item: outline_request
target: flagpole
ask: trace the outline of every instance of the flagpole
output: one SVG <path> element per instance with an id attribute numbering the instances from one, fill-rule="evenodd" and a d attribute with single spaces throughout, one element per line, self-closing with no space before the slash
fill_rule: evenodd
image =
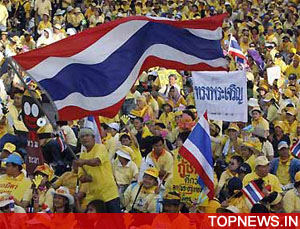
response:
<path id="1" fill-rule="evenodd" d="M 24 85 L 24 86 L 28 91 L 30 95 L 38 106 L 40 110 L 44 113 L 47 118 L 55 131 L 59 131 L 58 125 L 51 119 L 49 114 L 47 113 L 38 100 L 34 95 L 32 91 L 31 91 L 26 83 L 15 67 L 14 64 L 16 64 L 21 68 L 18 64 L 19 63 L 14 62 L 10 56 L 8 59 L 7 58 L 9 64 L 13 70 Z M 71 153 L 76 160 L 78 159 L 77 155 L 74 152 L 70 146 L 62 139 L 62 140 L 67 147 L 67 148 Z M 54 108 L 54 103 L 53 103 L 51 98 L 49 96 L 47 92 L 46 94 L 48 98 L 51 102 L 51 104 Z M 86 170 L 82 167 L 82 168 L 86 175 L 87 174 Z M 27 71 L 24 71 L 23 69 L 21 70 L 25 72 L 30 76 L 32 76 L 31 75 L 27 73 Z M 55 119 L 57 119 L 57 116 L 58 115 L 55 115 Z M 57 110 L 56 108 L 55 110 L 56 114 L 57 114 Z M 34 79 L 33 77 L 30 78 Z M 45 91 L 44 89 L 43 92 Z"/>

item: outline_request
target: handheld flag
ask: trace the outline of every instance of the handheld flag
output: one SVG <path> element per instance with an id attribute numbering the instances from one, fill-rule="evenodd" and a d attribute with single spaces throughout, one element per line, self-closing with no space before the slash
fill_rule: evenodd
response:
<path id="1" fill-rule="evenodd" d="M 60 152 L 64 152 L 67 148 L 67 146 L 65 140 L 66 140 L 64 132 L 61 130 L 59 131 L 57 131 L 56 136 L 57 136 L 56 139 L 59 145 L 60 151 Z"/>
<path id="2" fill-rule="evenodd" d="M 222 23 L 226 14 L 195 20 L 180 21 L 140 16 L 127 17 L 100 25 L 44 47 L 12 57 L 14 61 L 18 63 L 49 95 L 57 109 L 60 120 L 71 120 L 78 119 L 92 115 L 99 115 L 112 118 L 117 114 L 126 96 L 142 72 L 152 67 L 159 66 L 179 70 L 225 70 L 228 66 L 221 47 L 222 31 Z"/>
<path id="3" fill-rule="evenodd" d="M 242 51 L 237 41 L 233 35 L 232 34 L 230 39 L 228 53 L 232 56 L 236 58 L 236 62 L 240 63 L 245 64 L 249 61 L 248 60 L 246 56 Z"/>
<path id="4" fill-rule="evenodd" d="M 290 150 L 291 150 L 292 154 L 297 158 L 299 158 L 300 154 L 300 140 L 299 140 L 293 144 Z"/>
<path id="5" fill-rule="evenodd" d="M 252 181 L 241 190 L 246 197 L 250 202 L 253 205 L 263 199 L 265 195 L 262 192 L 255 183 L 256 182 Z"/>
<path id="6" fill-rule="evenodd" d="M 179 150 L 179 153 L 193 165 L 199 175 L 200 179 L 202 179 L 205 185 L 209 190 L 208 196 L 211 200 L 214 196 L 214 186 L 213 163 L 213 159 L 211 147 L 211 142 L 210 138 L 209 125 L 207 118 L 207 111 L 205 114 L 200 118 L 198 122 L 195 126 L 187 139 Z"/>

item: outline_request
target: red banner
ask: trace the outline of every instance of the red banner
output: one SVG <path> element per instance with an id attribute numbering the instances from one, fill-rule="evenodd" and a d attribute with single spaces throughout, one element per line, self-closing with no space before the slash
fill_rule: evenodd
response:
<path id="1" fill-rule="evenodd" d="M 199 213 L 185 214 L 167 214 L 163 213 L 159 214 L 151 214 L 139 213 L 133 214 L 129 213 L 125 214 L 110 214 L 90 213 L 86 214 L 80 213 L 67 213 L 49 214 L 45 213 L 27 214 L 10 213 L 6 214 L 0 214 L 0 229 L 6 229 L 10 228 L 17 229 L 23 229 L 27 228 L 34 229 L 58 229 L 94 229 L 92 228 L 110 229 L 120 228 L 131 229 L 166 228 L 164 229 L 182 228 L 186 229 L 193 228 L 193 229 L 200 228 L 206 229 L 211 228 L 299 228 L 299 214 L 213 214 L 203 214 Z"/>

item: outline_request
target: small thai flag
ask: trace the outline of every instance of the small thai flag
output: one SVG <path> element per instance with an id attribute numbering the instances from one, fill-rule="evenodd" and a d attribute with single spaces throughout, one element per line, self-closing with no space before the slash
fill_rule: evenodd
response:
<path id="1" fill-rule="evenodd" d="M 255 183 L 256 182 L 252 181 L 241 190 L 243 193 L 245 195 L 252 205 L 253 205 L 263 199 L 265 195 L 262 192 Z"/>
<path id="2" fill-rule="evenodd" d="M 11 196 L 9 197 L 10 201 L 9 206 L 11 214 L 12 213 L 14 213 L 15 209 L 15 205 L 14 201 L 13 196 Z"/>
<path id="3" fill-rule="evenodd" d="M 42 207 L 42 212 L 47 213 L 52 213 L 49 207 L 47 206 L 49 205 L 43 204 Z"/>
<path id="4" fill-rule="evenodd" d="M 297 158 L 299 158 L 300 154 L 300 140 L 299 140 L 293 145 L 292 145 L 291 149 L 290 149 L 293 155 Z"/>
<path id="5" fill-rule="evenodd" d="M 60 148 L 60 151 L 63 152 L 67 149 L 67 146 L 65 140 L 65 133 L 64 135 L 63 131 L 58 131 L 57 134 L 57 138 L 56 138 Z"/>
<path id="6" fill-rule="evenodd" d="M 232 34 L 230 39 L 228 53 L 235 58 L 236 62 L 239 63 L 245 64 L 249 61 L 248 60 L 246 56 L 242 51 L 238 43 L 238 42 Z"/>

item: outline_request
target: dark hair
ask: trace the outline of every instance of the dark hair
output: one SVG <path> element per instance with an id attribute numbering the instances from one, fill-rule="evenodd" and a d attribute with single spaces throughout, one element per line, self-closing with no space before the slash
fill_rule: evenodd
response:
<path id="1" fill-rule="evenodd" d="M 251 209 L 251 213 L 269 213 L 269 211 L 267 207 L 265 205 L 261 204 L 254 204 L 252 208 Z"/>
<path id="2" fill-rule="evenodd" d="M 69 123 L 67 121 L 63 121 L 59 120 L 58 122 L 57 120 L 57 125 L 62 126 L 67 125 Z"/>
<path id="3" fill-rule="evenodd" d="M 231 178 L 228 182 L 227 188 L 228 190 L 228 194 L 231 198 L 234 194 L 235 196 L 235 198 L 241 197 L 244 194 L 241 192 L 237 193 L 234 191 L 240 191 L 243 187 L 242 181 L 237 177 L 235 177 Z"/>
<path id="4" fill-rule="evenodd" d="M 194 113 L 189 110 L 185 110 L 182 112 L 188 115 L 193 119 L 191 120 L 195 120 L 195 115 L 193 114 Z"/>
<path id="5" fill-rule="evenodd" d="M 156 123 L 155 126 L 159 126 L 160 128 L 165 129 L 167 127 L 162 123 Z"/>
<path id="6" fill-rule="evenodd" d="M 144 118 L 139 117 L 135 117 L 134 120 L 139 120 L 142 124 L 144 120 L 142 119 Z"/>
<path id="7" fill-rule="evenodd" d="M 239 164 L 239 165 L 243 164 L 244 161 L 242 157 L 237 155 L 235 155 L 230 158 L 236 160 Z"/>
<path id="8" fill-rule="evenodd" d="M 96 213 L 107 213 L 107 209 L 104 202 L 101 200 L 94 200 L 90 202 L 89 202 L 85 211 L 86 214 L 87 212 L 88 206 L 92 205 L 96 210 Z"/>
<path id="9" fill-rule="evenodd" d="M 130 136 L 128 134 L 124 134 L 120 136 L 120 141 L 121 141 L 126 138 L 131 140 Z"/>
<path id="10" fill-rule="evenodd" d="M 178 134 L 177 138 L 180 138 L 184 143 L 188 137 L 190 133 L 189 131 L 185 132 L 182 132 Z"/>
<path id="11" fill-rule="evenodd" d="M 161 141 L 163 144 L 164 142 L 164 141 L 163 137 L 159 136 L 153 136 L 152 139 L 152 147 L 155 143 L 156 144 Z"/>
<path id="12" fill-rule="evenodd" d="M 101 127 L 105 130 L 107 130 L 109 127 L 107 124 L 103 123 L 101 123 Z"/>
<path id="13" fill-rule="evenodd" d="M 61 196 L 65 199 L 64 212 L 65 213 L 71 213 L 73 209 L 72 208 L 69 203 L 69 199 L 67 197 L 60 195 Z M 57 207 L 53 206 L 54 214 L 56 212 L 56 208 Z"/>
<path id="14" fill-rule="evenodd" d="M 239 174 L 242 173 L 248 174 L 252 172 L 251 168 L 249 164 L 244 162 L 244 163 L 241 164 L 238 171 Z"/>

